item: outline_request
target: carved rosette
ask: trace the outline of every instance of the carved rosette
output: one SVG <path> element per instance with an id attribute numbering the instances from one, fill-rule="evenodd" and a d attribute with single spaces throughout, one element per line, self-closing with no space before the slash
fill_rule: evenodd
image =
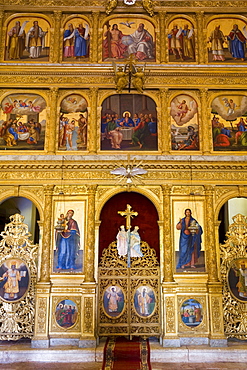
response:
<path id="1" fill-rule="evenodd" d="M 163 196 L 163 206 L 164 232 L 163 238 L 164 252 L 164 282 L 172 282 L 174 281 L 173 276 L 173 253 L 172 245 L 171 222 L 171 218 L 166 216 L 171 214 L 171 208 L 170 199 L 171 189 L 171 185 L 164 185 L 162 186 Z"/>
<path id="2" fill-rule="evenodd" d="M 206 255 L 207 263 L 206 263 L 208 274 L 208 281 L 211 282 L 217 282 L 218 280 L 217 269 L 217 263 L 216 244 L 214 232 L 214 228 L 212 226 L 213 221 L 215 216 L 214 213 L 214 186 L 208 185 L 210 186 L 205 186 L 206 210 L 206 232 L 206 238 L 207 242 L 206 247 Z"/>
<path id="3" fill-rule="evenodd" d="M 95 231 L 95 196 L 97 188 L 97 186 L 93 185 L 88 187 L 88 195 L 87 224 L 87 238 L 85 250 L 85 281 L 88 282 L 93 282 L 94 280 L 94 261 Z"/>
<path id="4" fill-rule="evenodd" d="M 45 204 L 44 208 L 45 210 L 45 214 L 43 226 L 43 241 L 42 245 L 41 264 L 41 268 L 40 281 L 43 282 L 49 282 L 50 278 L 50 253 L 51 239 L 52 217 L 52 197 L 54 185 L 45 185 L 44 188 L 45 200 Z"/>

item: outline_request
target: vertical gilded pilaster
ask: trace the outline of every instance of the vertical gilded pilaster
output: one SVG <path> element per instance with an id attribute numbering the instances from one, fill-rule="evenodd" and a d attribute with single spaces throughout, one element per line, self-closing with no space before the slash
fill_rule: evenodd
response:
<path id="1" fill-rule="evenodd" d="M 214 186 L 208 184 L 205 188 L 206 203 L 205 205 L 206 213 L 205 218 L 206 232 L 206 263 L 208 274 L 208 282 L 218 282 L 217 267 L 217 263 L 216 244 L 214 230 L 213 226 L 214 218 Z"/>
<path id="2" fill-rule="evenodd" d="M 205 37 L 204 26 L 204 11 L 198 11 L 197 13 L 196 11 L 197 27 L 197 42 L 198 58 L 198 62 L 199 64 L 203 64 L 206 62 L 205 59 L 205 50 L 207 50 L 207 46 Z"/>
<path id="3" fill-rule="evenodd" d="M 164 277 L 163 281 L 166 282 L 172 282 L 174 281 L 173 274 L 173 250 L 172 245 L 171 222 L 171 207 L 170 203 L 171 185 L 162 185 L 163 199 L 163 211 L 164 229 L 163 227 L 164 232 L 163 236 L 164 256 Z"/>
<path id="4" fill-rule="evenodd" d="M 90 49 L 90 60 L 92 63 L 96 63 L 98 62 L 97 58 L 98 54 L 98 30 L 99 14 L 101 13 L 97 12 L 92 12 L 93 21 L 92 26 L 92 43 Z"/>
<path id="5" fill-rule="evenodd" d="M 97 139 L 98 135 L 97 130 L 97 105 L 98 89 L 97 87 L 94 87 L 90 88 L 91 107 L 90 112 L 90 118 L 88 134 L 88 149 L 91 154 L 95 154 L 97 150 Z"/>
<path id="6" fill-rule="evenodd" d="M 6 42 L 5 37 L 6 32 L 7 28 L 5 27 L 3 27 L 4 19 L 4 17 L 5 15 L 3 10 L 1 10 L 0 13 L 0 41 L 1 39 L 0 46 L 0 60 L 1 62 L 4 61 L 5 43 Z"/>
<path id="7" fill-rule="evenodd" d="M 91 185 L 93 186 L 88 186 L 88 198 L 87 221 L 87 234 L 85 252 L 85 257 L 84 261 L 85 265 L 84 267 L 85 277 L 85 282 L 93 282 L 95 281 L 94 276 L 94 272 L 95 240 L 95 197 L 97 186 L 95 185 Z"/>
<path id="8" fill-rule="evenodd" d="M 166 38 L 166 12 L 164 11 L 162 11 L 157 14 L 159 14 L 160 32 L 160 62 L 163 63 L 167 63 L 168 61 L 168 56 Z"/>
<path id="9" fill-rule="evenodd" d="M 200 89 L 201 107 L 200 111 L 201 119 L 202 120 L 200 120 L 202 124 L 200 126 L 201 133 L 199 133 L 200 137 L 200 149 L 202 150 L 203 154 L 209 154 L 210 152 L 211 129 L 211 125 L 207 124 L 209 123 L 208 108 L 207 109 L 208 94 L 208 89 L 204 88 L 205 89 Z"/>
<path id="10" fill-rule="evenodd" d="M 50 90 L 50 106 L 48 109 L 48 114 L 49 118 L 48 120 L 48 124 L 46 128 L 46 142 L 45 144 L 49 155 L 50 154 L 55 154 L 56 146 L 57 146 L 56 139 L 57 116 L 58 110 L 57 104 L 58 92 L 58 88 L 56 87 L 51 87 Z"/>
<path id="11" fill-rule="evenodd" d="M 45 214 L 43 226 L 43 240 L 42 245 L 41 264 L 40 281 L 43 282 L 49 282 L 50 278 L 50 252 L 51 240 L 52 218 L 52 197 L 54 185 L 45 185 L 44 187 L 45 201 L 44 210 L 45 208 Z"/>
<path id="12" fill-rule="evenodd" d="M 169 122 L 168 105 L 169 90 L 166 88 L 164 89 L 160 89 L 160 99 L 161 103 L 160 112 L 160 121 L 159 130 L 160 130 L 158 138 L 159 138 L 158 148 L 161 150 L 162 154 L 169 154 L 170 148 L 171 147 L 170 142 L 170 126 Z"/>
<path id="13" fill-rule="evenodd" d="M 62 49 L 60 43 L 60 28 L 62 12 L 60 11 L 54 11 L 54 24 L 53 43 L 52 63 L 56 63 L 60 62 L 60 57 L 62 54 Z"/>

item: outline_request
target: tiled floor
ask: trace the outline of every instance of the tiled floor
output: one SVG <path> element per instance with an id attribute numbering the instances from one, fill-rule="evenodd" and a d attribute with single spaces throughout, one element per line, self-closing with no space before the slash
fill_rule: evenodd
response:
<path id="1" fill-rule="evenodd" d="M 20 362 L 22 363 L 15 363 L 4 365 L 0 365 L 0 370 L 102 370 L 102 363 L 85 363 L 81 364 L 75 363 L 50 363 L 32 362 L 26 363 Z M 202 364 L 198 363 L 197 364 L 179 363 L 180 364 L 166 363 L 163 364 L 159 363 L 152 363 L 152 370 L 163 370 L 167 369 L 172 370 L 197 370 L 201 369 L 206 370 L 242 370 L 247 369 L 247 363 L 206 363 Z"/>

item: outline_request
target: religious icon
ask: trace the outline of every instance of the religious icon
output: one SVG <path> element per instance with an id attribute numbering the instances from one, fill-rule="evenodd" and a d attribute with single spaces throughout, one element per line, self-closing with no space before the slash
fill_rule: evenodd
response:
<path id="1" fill-rule="evenodd" d="M 200 250 L 202 250 L 202 240 L 203 228 L 196 219 L 192 216 L 192 212 L 191 208 L 182 209 L 185 203 L 180 205 L 179 212 L 184 212 L 184 217 L 179 219 L 177 224 L 175 220 L 176 228 L 176 243 L 178 243 L 176 255 L 177 264 L 176 268 L 178 272 L 203 272 L 205 268 L 204 259 L 204 253 Z M 199 211 L 202 205 L 198 203 L 198 210 L 200 215 L 202 210 Z M 195 203 L 192 207 L 197 215 L 197 209 L 195 209 Z M 181 232 L 178 235 L 177 231 Z"/>
<path id="2" fill-rule="evenodd" d="M 232 261 L 228 273 L 228 284 L 231 294 L 237 299 L 243 302 L 247 302 L 247 259 L 245 258 L 240 258 Z"/>
<path id="3" fill-rule="evenodd" d="M 78 317 L 78 310 L 77 306 L 75 302 L 69 299 L 64 299 L 59 302 L 56 307 L 55 315 L 56 321 L 59 326 L 63 328 L 69 328 L 73 326 L 76 322 Z"/>
<path id="4" fill-rule="evenodd" d="M 56 205 L 56 215 L 57 215 L 54 227 L 55 231 L 53 271 L 56 272 L 82 272 L 82 264 L 84 240 L 85 207 L 85 202 L 69 202 L 69 204 L 58 202 Z M 70 206 L 70 209 L 65 207 Z"/>
<path id="5" fill-rule="evenodd" d="M 190 62 L 195 62 L 195 42 L 194 27 L 190 21 L 180 18 L 172 21 L 172 24 L 169 25 L 168 41 L 169 57 L 169 61 L 174 62 L 179 61 L 179 62 L 183 61 Z"/>
<path id="6" fill-rule="evenodd" d="M 19 258 L 12 258 L 6 260 L 0 267 L 0 296 L 4 301 L 11 302 L 16 302 L 20 300 L 25 294 L 28 289 L 29 285 L 29 273 L 27 265 Z"/>
<path id="7" fill-rule="evenodd" d="M 63 37 L 63 61 L 74 61 L 76 58 L 76 61 L 84 61 L 88 60 L 89 52 L 90 37 L 89 30 L 89 24 L 82 18 L 76 17 L 70 19 L 65 25 Z"/>
<path id="8" fill-rule="evenodd" d="M 144 285 L 146 286 L 139 286 L 136 290 L 134 294 L 134 308 L 137 314 L 142 317 L 147 317 L 151 316 L 154 312 L 156 303 L 155 294 L 152 288 L 148 286 Z"/>
<path id="9" fill-rule="evenodd" d="M 49 33 L 50 25 L 45 19 L 38 17 L 28 16 L 21 16 L 21 15 L 17 18 L 19 19 L 15 18 L 10 21 L 7 28 L 7 33 L 6 44 L 7 46 L 6 51 L 5 60 L 12 60 L 29 61 L 30 59 L 36 61 L 40 60 L 45 61 L 49 61 L 50 37 Z"/>
<path id="10" fill-rule="evenodd" d="M 180 312 L 182 321 L 186 326 L 190 327 L 194 327 L 199 326 L 203 319 L 203 312 L 201 304 L 196 300 L 194 299 L 187 299 L 187 300 L 183 302 L 180 308 Z"/>
<path id="11" fill-rule="evenodd" d="M 199 135 L 198 112 L 198 108 L 195 99 L 188 95 L 182 94 L 175 97 L 171 102 L 171 107 L 170 111 L 171 119 L 171 142 L 172 150 L 199 150 Z"/>
<path id="12" fill-rule="evenodd" d="M 131 21 L 125 18 L 118 18 L 114 19 L 111 19 L 111 25 L 109 21 L 104 25 L 103 36 L 103 60 L 121 59 L 129 57 L 132 53 L 139 61 L 155 61 L 155 54 L 154 27 L 152 23 L 146 20 L 140 18 L 136 18 Z"/>
<path id="13" fill-rule="evenodd" d="M 133 150 L 137 151 L 144 150 L 153 151 L 158 149 L 157 138 L 158 138 L 157 129 L 157 114 L 155 102 L 150 98 L 144 95 L 128 94 L 120 94 L 116 95 L 113 95 L 104 100 L 102 107 L 103 114 L 101 118 L 101 150 Z"/>
<path id="14" fill-rule="evenodd" d="M 124 225 L 122 225 L 117 235 L 117 245 L 118 255 L 121 256 L 126 256 L 128 253 L 128 244 L 129 242 L 130 250 L 130 257 L 143 257 L 143 254 L 141 250 L 141 241 L 139 233 L 138 234 L 139 227 L 137 226 L 134 227 L 133 231 L 127 230 L 129 231 L 125 231 L 125 229 Z"/>
<path id="15" fill-rule="evenodd" d="M 217 97 L 213 100 L 211 105 L 212 109 L 211 114 L 211 118 L 213 142 L 213 146 L 215 151 L 246 151 L 247 147 L 247 123 L 246 119 L 247 107 L 247 96 L 239 95 L 231 95 L 226 93 L 226 94 Z"/>
<path id="16" fill-rule="evenodd" d="M 77 94 L 71 94 L 63 99 L 61 103 L 59 125 L 59 141 L 58 146 L 59 150 L 86 150 L 87 146 L 88 117 L 87 106 L 87 102 L 81 95 Z"/>
<path id="17" fill-rule="evenodd" d="M 124 310 L 125 302 L 124 294 L 122 290 L 119 286 L 113 285 L 106 287 L 104 294 L 103 295 L 103 304 L 104 312 L 109 316 L 113 318 L 117 318 L 118 317 L 122 314 Z"/>
<path id="18" fill-rule="evenodd" d="M 43 150 L 44 148 L 46 121 L 46 102 L 43 97 L 37 94 L 25 93 L 15 93 L 7 96 L 2 100 L 0 114 L 0 149 L 29 150 Z"/>
<path id="19" fill-rule="evenodd" d="M 209 62 L 225 63 L 232 62 L 236 63 L 245 61 L 245 46 L 247 38 L 246 22 L 241 19 L 226 17 L 225 18 L 215 19 L 209 22 L 207 29 L 208 45 L 208 58 Z"/>

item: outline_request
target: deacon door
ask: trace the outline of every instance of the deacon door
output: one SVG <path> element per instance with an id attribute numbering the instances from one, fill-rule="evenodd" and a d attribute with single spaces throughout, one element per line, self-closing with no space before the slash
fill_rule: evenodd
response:
<path id="1" fill-rule="evenodd" d="M 122 227 L 119 232 L 117 237 L 117 241 L 111 243 L 104 251 L 99 265 L 98 306 L 98 336 L 128 335 L 131 336 L 158 336 L 161 334 L 160 325 L 160 290 L 159 281 L 160 277 L 159 266 L 155 250 L 151 248 L 146 242 L 140 240 L 137 226 L 131 232 L 130 216 L 131 218 L 131 207 L 127 205 L 126 228 Z"/>

